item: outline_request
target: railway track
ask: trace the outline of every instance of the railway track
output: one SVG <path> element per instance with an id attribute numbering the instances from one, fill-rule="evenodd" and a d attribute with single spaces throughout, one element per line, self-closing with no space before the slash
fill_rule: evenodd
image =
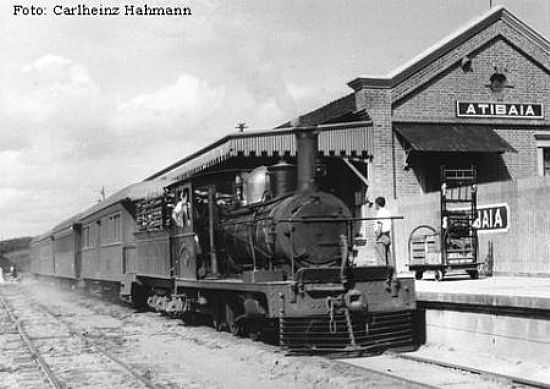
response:
<path id="1" fill-rule="evenodd" d="M 410 353 L 399 354 L 390 352 L 379 356 L 363 358 L 347 359 L 338 359 L 342 363 L 358 367 L 370 372 L 382 374 L 386 376 L 403 380 L 411 384 L 431 389 L 450 388 L 503 389 L 526 389 L 533 388 L 550 389 L 550 385 L 545 383 L 514 376 L 498 374 L 481 369 L 450 363 L 440 360 L 416 356 Z"/>
<path id="2" fill-rule="evenodd" d="M 199 328 L 181 331 L 181 325 L 172 320 L 162 319 L 150 313 L 136 315 L 123 306 L 100 301 L 83 295 L 68 297 L 72 303 L 49 304 L 49 291 L 39 292 L 23 287 L 0 289 L 0 347 L 7 352 L 0 355 L 0 388 L 79 388 L 83 387 L 106 388 L 128 388 L 201 387 L 246 387 L 257 379 L 272 388 L 274 383 L 269 377 L 295 373 L 298 365 L 308 369 L 315 365 L 328 366 L 347 377 L 343 387 L 368 387 L 367 382 L 394 388 L 494 389 L 499 388 L 549 388 L 543 384 L 527 381 L 519 377 L 508 377 L 418 357 L 413 354 L 388 354 L 365 358 L 341 359 L 331 362 L 322 362 L 323 358 L 284 357 L 273 346 L 238 340 L 232 336 Z M 255 349 L 262 349 L 258 356 L 263 359 L 262 373 L 251 373 L 247 379 L 227 385 L 232 376 L 223 376 L 223 370 L 216 370 L 217 375 L 196 375 L 197 369 L 211 371 L 217 368 L 207 365 L 215 359 L 226 358 L 229 352 L 233 361 Z M 158 357 L 144 359 L 143 348 L 137 339 L 146 339 L 156 349 L 146 349 L 148 354 L 152 352 Z M 18 367 L 4 374 L 5 358 L 11 358 Z M 250 350 L 238 358 L 235 351 L 242 348 Z M 278 363 L 272 364 L 271 353 L 277 355 Z M 175 350 L 188 350 L 183 354 L 174 354 Z M 291 373 L 283 365 L 294 366 Z M 207 358 L 200 362 L 199 354 Z M 318 387 L 334 387 L 334 381 L 331 385 Z"/>
<path id="3" fill-rule="evenodd" d="M 0 298 L 0 327 L 4 336 L 5 345 L 2 360 L 8 367 L 8 377 L 12 382 L 1 380 L 8 383 L 7 388 L 43 388 L 47 386 L 58 389 L 91 387 L 100 388 L 156 389 L 163 386 L 156 385 L 138 371 L 75 329 L 65 320 L 42 305 L 30 300 L 25 295 L 4 293 Z M 0 383 L 0 388 L 5 387 Z"/>

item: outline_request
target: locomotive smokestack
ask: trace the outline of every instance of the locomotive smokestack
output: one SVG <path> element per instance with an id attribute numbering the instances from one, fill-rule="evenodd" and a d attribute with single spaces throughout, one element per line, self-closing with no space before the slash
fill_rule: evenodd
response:
<path id="1" fill-rule="evenodd" d="M 297 157 L 297 189 L 300 191 L 308 191 L 316 189 L 316 179 L 315 174 L 318 151 L 318 132 L 311 130 L 298 130 L 296 133 Z"/>

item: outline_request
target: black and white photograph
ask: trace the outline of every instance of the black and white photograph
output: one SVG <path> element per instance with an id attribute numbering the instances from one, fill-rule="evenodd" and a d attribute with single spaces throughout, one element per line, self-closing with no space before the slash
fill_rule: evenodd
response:
<path id="1" fill-rule="evenodd" d="M 370 388 L 513 389 L 550 388 L 550 0 L 3 0 L 0 8 L 0 389 L 295 389 Z"/>

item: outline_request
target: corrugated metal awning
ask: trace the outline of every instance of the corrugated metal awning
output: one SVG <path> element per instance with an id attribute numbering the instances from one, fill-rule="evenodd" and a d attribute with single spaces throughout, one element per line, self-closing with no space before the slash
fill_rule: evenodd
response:
<path id="1" fill-rule="evenodd" d="M 283 129 L 255 132 L 240 133 L 229 135 L 146 179 L 148 180 L 158 178 L 162 180 L 171 180 L 177 177 L 190 176 L 233 157 L 240 156 L 250 157 L 255 156 L 271 157 L 276 156 L 296 156 L 295 132 L 301 128 L 288 128 Z M 353 156 L 371 155 L 373 148 L 373 130 L 370 122 L 360 122 L 334 125 L 320 126 L 314 127 L 319 133 L 319 151 L 322 155 Z"/>
<path id="2" fill-rule="evenodd" d="M 409 151 L 428 152 L 469 152 L 492 153 L 517 152 L 512 146 L 501 137 L 491 128 L 483 125 L 467 124 L 398 123 L 393 126 L 394 130 L 403 137 L 409 148 Z"/>

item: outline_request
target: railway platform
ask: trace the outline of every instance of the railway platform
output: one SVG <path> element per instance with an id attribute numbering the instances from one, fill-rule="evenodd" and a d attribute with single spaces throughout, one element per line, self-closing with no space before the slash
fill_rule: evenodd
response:
<path id="1" fill-rule="evenodd" d="M 426 328 L 423 336 L 426 349 L 436 350 L 437 360 L 453 365 L 474 368 L 491 373 L 516 375 L 521 374 L 536 382 L 543 382 L 550 386 L 550 278 L 496 276 L 474 280 L 463 278 L 451 278 L 443 282 L 437 282 L 430 280 L 416 282 L 417 296 L 421 323 L 420 328 Z M 483 361 L 496 361 L 479 363 L 481 356 Z"/>

